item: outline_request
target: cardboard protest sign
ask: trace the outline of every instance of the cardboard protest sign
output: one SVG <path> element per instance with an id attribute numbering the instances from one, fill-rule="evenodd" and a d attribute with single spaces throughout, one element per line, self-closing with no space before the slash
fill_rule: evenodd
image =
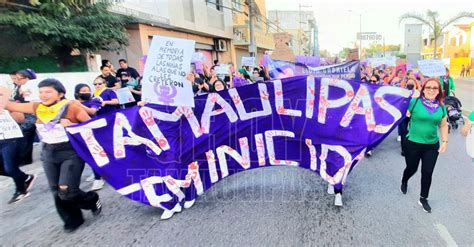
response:
<path id="1" fill-rule="evenodd" d="M 135 100 L 131 92 L 128 87 L 124 88 L 121 88 L 115 91 L 117 95 L 118 101 L 119 99 L 119 104 L 125 104 L 133 102 L 135 102 Z"/>
<path id="2" fill-rule="evenodd" d="M 249 66 L 253 67 L 255 64 L 255 57 L 242 57 L 241 62 L 241 66 Z"/>
<path id="3" fill-rule="evenodd" d="M 173 38 L 155 35 L 153 38 L 152 43 L 147 56 L 147 60 L 145 65 L 144 78 L 142 82 L 142 99 L 147 102 L 164 105 L 179 106 L 194 106 L 194 101 L 191 100 L 194 96 L 191 82 L 186 80 L 185 77 L 190 70 L 191 63 L 191 59 L 195 49 L 195 41 L 191 40 Z"/>
<path id="4" fill-rule="evenodd" d="M 22 132 L 19 126 L 12 117 L 7 110 L 1 109 L 0 110 L 0 140 L 3 140 L 17 138 L 23 137 L 23 136 Z"/>
<path id="5" fill-rule="evenodd" d="M 422 60 L 418 61 L 418 65 L 420 70 L 424 75 L 432 77 L 441 76 L 445 75 L 446 73 L 446 69 L 443 60 L 439 60 L 429 59 L 427 60 Z"/>

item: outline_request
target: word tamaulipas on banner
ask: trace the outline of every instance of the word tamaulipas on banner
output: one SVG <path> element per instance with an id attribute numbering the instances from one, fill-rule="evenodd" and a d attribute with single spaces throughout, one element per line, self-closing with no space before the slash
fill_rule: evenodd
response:
<path id="1" fill-rule="evenodd" d="M 139 202 L 157 207 L 171 209 L 182 200 L 193 200 L 221 179 L 241 171 L 260 167 L 280 165 L 296 166 L 312 170 L 337 188 L 342 188 L 350 171 L 363 156 L 367 148 L 372 148 L 384 139 L 403 117 L 410 99 L 411 91 L 396 87 L 362 84 L 357 81 L 300 76 L 264 83 L 254 84 L 201 96 L 195 98 L 195 108 L 152 105 L 127 109 L 71 127 L 67 128 L 71 142 L 80 156 L 106 179 L 119 193 Z"/>

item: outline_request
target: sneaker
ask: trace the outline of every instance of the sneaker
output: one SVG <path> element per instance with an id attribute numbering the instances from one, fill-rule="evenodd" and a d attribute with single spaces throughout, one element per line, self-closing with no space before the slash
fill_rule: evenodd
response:
<path id="1" fill-rule="evenodd" d="M 84 222 L 84 220 L 83 219 L 78 222 L 72 225 L 68 225 L 70 224 L 64 226 L 64 231 L 67 233 L 71 233 L 73 232 L 81 226 Z"/>
<path id="2" fill-rule="evenodd" d="M 343 205 L 342 199 L 342 195 L 343 194 L 339 193 L 335 195 L 335 203 L 334 201 L 335 206 L 342 207 Z"/>
<path id="3" fill-rule="evenodd" d="M 161 220 L 166 220 L 171 218 L 174 214 L 174 213 L 178 213 L 181 212 L 181 205 L 178 203 L 173 209 L 169 210 L 165 209 L 161 216 Z"/>
<path id="4" fill-rule="evenodd" d="M 334 195 L 335 194 L 334 187 L 333 185 L 329 184 L 328 183 L 327 193 L 331 195 Z"/>
<path id="5" fill-rule="evenodd" d="M 191 208 L 194 204 L 195 203 L 195 199 L 190 201 L 185 201 L 184 206 L 185 209 L 187 209 Z"/>
<path id="6" fill-rule="evenodd" d="M 25 183 L 25 189 L 27 192 L 30 191 L 33 185 L 36 178 L 36 176 L 34 175 L 28 175 L 28 178 L 26 179 L 24 185 Z"/>
<path id="7" fill-rule="evenodd" d="M 86 182 L 91 182 L 95 180 L 95 176 L 96 175 L 92 174 L 86 178 Z"/>
<path id="8" fill-rule="evenodd" d="M 370 151 L 367 151 L 366 155 L 367 157 L 371 157 L 373 154 L 372 155 L 372 150 L 368 150 Z"/>
<path id="9" fill-rule="evenodd" d="M 397 142 L 401 142 L 401 136 L 397 136 Z"/>
<path id="10" fill-rule="evenodd" d="M 25 191 L 26 192 L 22 192 L 16 191 L 18 192 L 15 192 L 13 196 L 8 202 L 8 204 L 10 204 L 18 202 L 24 199 L 29 196 L 29 193 Z"/>
<path id="11" fill-rule="evenodd" d="M 104 180 L 100 179 L 96 180 L 95 179 L 90 190 L 92 191 L 96 191 L 101 189 L 103 188 L 105 183 Z"/>
<path id="12" fill-rule="evenodd" d="M 426 213 L 431 213 L 431 208 L 429 204 L 428 205 L 428 200 L 424 198 L 422 198 L 420 197 L 418 204 L 421 206 Z"/>
<path id="13" fill-rule="evenodd" d="M 407 183 L 403 183 L 402 181 L 400 189 L 403 194 L 406 194 L 407 192 Z"/>
<path id="14" fill-rule="evenodd" d="M 101 213 L 102 207 L 100 199 L 98 198 L 94 208 L 91 210 L 93 215 L 96 216 L 97 216 Z"/>

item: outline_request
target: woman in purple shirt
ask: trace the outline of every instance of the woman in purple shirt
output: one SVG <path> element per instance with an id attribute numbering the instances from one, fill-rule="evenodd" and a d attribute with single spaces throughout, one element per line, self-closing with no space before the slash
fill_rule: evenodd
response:
<path id="1" fill-rule="evenodd" d="M 97 116 L 100 116 L 118 109 L 119 102 L 116 93 L 112 90 L 107 88 L 106 83 L 104 79 L 100 77 L 97 77 L 94 81 L 93 85 L 95 86 L 94 97 L 98 97 L 101 98 L 102 102 L 102 106 L 97 112 Z"/>
<path id="2" fill-rule="evenodd" d="M 86 84 L 81 83 L 76 85 L 75 90 L 75 99 L 79 101 L 81 105 L 91 117 L 96 115 L 97 111 L 101 108 L 102 102 L 100 98 L 92 98 L 92 92 L 90 87 Z"/>

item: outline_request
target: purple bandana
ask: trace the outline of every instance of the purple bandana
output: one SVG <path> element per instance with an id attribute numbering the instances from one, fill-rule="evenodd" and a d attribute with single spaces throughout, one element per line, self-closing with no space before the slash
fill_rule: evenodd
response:
<path id="1" fill-rule="evenodd" d="M 424 98 L 426 97 L 420 97 L 422 98 L 422 102 L 427 111 L 431 114 L 432 114 L 438 110 L 439 105 L 439 101 L 437 99 L 431 100 Z"/>

